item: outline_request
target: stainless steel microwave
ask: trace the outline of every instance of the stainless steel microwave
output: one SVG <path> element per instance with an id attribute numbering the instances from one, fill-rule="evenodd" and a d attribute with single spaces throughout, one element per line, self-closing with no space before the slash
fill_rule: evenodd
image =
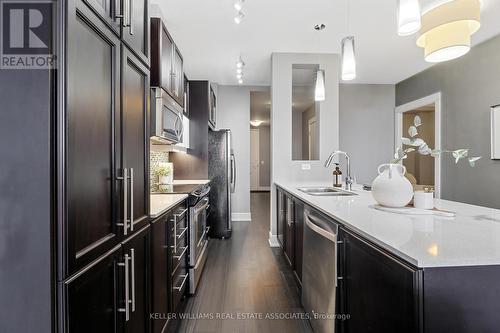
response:
<path id="1" fill-rule="evenodd" d="M 183 109 L 173 98 L 160 87 L 151 88 L 151 140 L 157 144 L 174 144 L 182 142 L 183 130 Z"/>

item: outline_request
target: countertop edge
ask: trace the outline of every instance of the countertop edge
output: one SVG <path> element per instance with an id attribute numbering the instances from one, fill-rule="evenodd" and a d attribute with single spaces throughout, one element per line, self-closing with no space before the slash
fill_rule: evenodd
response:
<path id="1" fill-rule="evenodd" d="M 426 268 L 419 265 L 418 260 L 409 256 L 390 246 L 383 242 L 377 238 L 357 228 L 348 222 L 329 212 L 317 205 L 306 199 L 305 196 L 296 197 L 304 202 L 309 206 L 316 209 L 325 215 L 333 219 L 351 231 L 355 233 L 394 255 L 394 256 L 407 263 L 418 268 Z M 296 191 L 288 186 L 275 181 L 275 185 L 281 188 L 289 193 L 293 195 Z M 445 267 L 443 266 L 437 266 L 440 267 Z"/>
<path id="2" fill-rule="evenodd" d="M 172 208 L 188 198 L 188 194 L 160 194 L 158 195 L 173 196 L 178 196 L 180 197 L 176 200 L 168 204 L 167 206 L 157 213 L 149 215 L 151 219 L 154 219 L 159 217 L 170 210 Z"/>

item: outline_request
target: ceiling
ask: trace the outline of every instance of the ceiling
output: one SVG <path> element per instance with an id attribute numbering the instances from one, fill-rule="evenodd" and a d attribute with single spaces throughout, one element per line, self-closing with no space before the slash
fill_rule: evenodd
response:
<path id="1" fill-rule="evenodd" d="M 244 85 L 271 85 L 271 54 L 275 52 L 340 53 L 340 39 L 351 33 L 356 39 L 358 78 L 352 83 L 365 83 L 394 84 L 431 66 L 423 60 L 423 51 L 415 45 L 416 36 L 401 37 L 396 34 L 396 0 L 246 0 L 244 10 L 246 17 L 239 26 L 233 22 L 234 13 L 233 0 L 151 0 L 153 6 L 151 11 L 156 17 L 159 7 L 166 22 L 167 27 L 178 45 L 184 58 L 185 70 L 190 79 L 208 79 L 221 84 L 237 84 L 235 73 L 235 64 L 240 53 L 246 63 L 244 81 Z M 497 20 L 500 15 L 500 0 L 482 0 L 482 28 L 472 38 L 475 45 L 500 33 L 500 25 Z M 318 23 L 326 23 L 326 30 L 317 33 L 312 27 Z M 421 0 L 424 9 L 434 3 L 449 0 Z M 349 26 L 348 31 L 347 8 L 348 1 L 350 5 Z"/>

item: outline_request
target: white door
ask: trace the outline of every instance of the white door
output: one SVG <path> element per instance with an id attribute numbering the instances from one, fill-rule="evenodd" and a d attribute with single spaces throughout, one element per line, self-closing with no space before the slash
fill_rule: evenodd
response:
<path id="1" fill-rule="evenodd" d="M 259 190 L 259 167 L 260 163 L 259 150 L 259 129 L 251 129 L 250 148 L 250 165 L 251 179 L 250 190 Z"/>

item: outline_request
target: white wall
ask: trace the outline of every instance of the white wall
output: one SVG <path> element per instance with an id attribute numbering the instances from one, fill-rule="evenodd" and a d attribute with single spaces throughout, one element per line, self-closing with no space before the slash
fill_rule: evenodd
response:
<path id="1" fill-rule="evenodd" d="M 335 54 L 310 54 L 288 53 L 272 53 L 272 80 L 271 95 L 272 99 L 271 116 L 271 142 L 272 170 L 271 174 L 272 184 L 277 181 L 308 182 L 327 181 L 331 180 L 331 170 L 324 167 L 324 162 L 332 151 L 339 149 L 339 56 Z M 320 161 L 308 161 L 304 162 L 292 160 L 292 68 L 293 64 L 319 64 L 320 69 L 325 70 L 325 79 L 326 99 L 319 104 L 318 116 L 320 123 Z M 272 185 L 271 202 L 270 245 L 277 246 L 276 233 L 276 188 Z M 300 166 L 304 163 L 310 164 L 310 170 L 302 170 Z"/>
<path id="2" fill-rule="evenodd" d="M 232 132 L 232 137 L 233 147 L 236 159 L 237 177 L 235 191 L 232 195 L 232 220 L 250 220 L 250 132 L 250 91 L 268 91 L 269 87 L 249 86 L 235 86 L 219 85 L 217 90 L 217 125 L 218 129 L 230 129 Z"/>
<path id="3" fill-rule="evenodd" d="M 380 164 L 389 163 L 392 159 L 394 152 L 394 133 L 395 85 L 355 84 L 340 84 L 340 149 L 347 152 L 351 159 L 351 174 L 356 177 L 358 184 L 371 183 L 377 175 L 377 169 Z M 343 159 L 341 159 L 342 167 L 344 173 Z"/>

